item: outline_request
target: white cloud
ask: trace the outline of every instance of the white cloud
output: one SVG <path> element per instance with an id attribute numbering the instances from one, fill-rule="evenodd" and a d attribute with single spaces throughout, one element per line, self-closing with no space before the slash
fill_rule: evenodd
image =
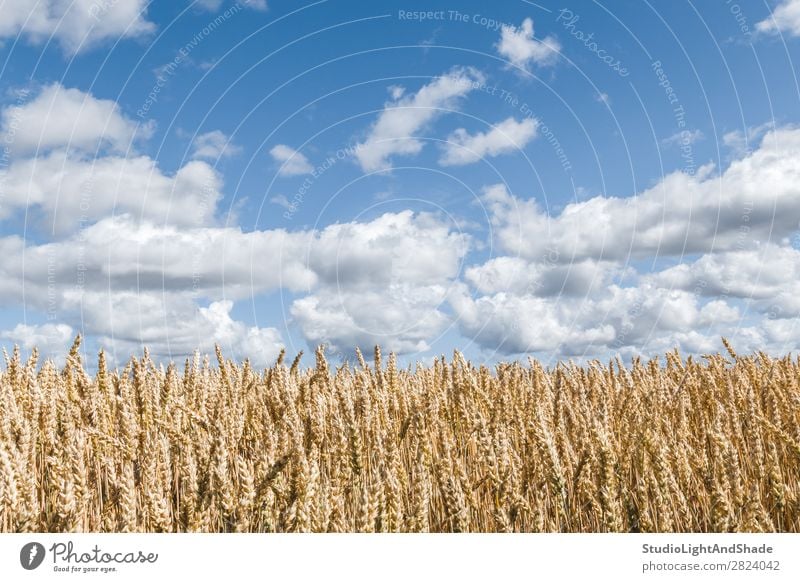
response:
<path id="1" fill-rule="evenodd" d="M 569 204 L 557 216 L 549 216 L 532 200 L 524 200 L 511 196 L 501 184 L 485 190 L 484 199 L 489 208 L 495 233 L 506 252 L 535 261 L 548 254 L 561 263 L 585 260 L 625 260 L 629 258 L 678 255 L 747 248 L 770 241 L 779 241 L 795 232 L 800 217 L 800 130 L 789 128 L 769 132 L 754 152 L 745 158 L 733 161 L 721 175 L 713 176 L 708 165 L 693 176 L 678 172 L 667 175 L 655 186 L 631 198 L 595 197 L 585 201 Z"/>
<path id="2" fill-rule="evenodd" d="M 522 149 L 536 136 L 538 124 L 537 120 L 530 118 L 518 121 L 511 116 L 486 132 L 471 135 L 463 128 L 459 128 L 448 137 L 443 156 L 438 163 L 445 166 L 464 165 L 476 162 L 485 157 L 496 157 L 500 155 Z"/>
<path id="3" fill-rule="evenodd" d="M 47 229 L 60 234 L 67 234 L 113 213 L 129 213 L 133 216 L 158 222 L 190 226 L 214 223 L 216 205 L 221 196 L 221 178 L 208 163 L 192 160 L 171 176 L 162 173 L 155 161 L 146 156 L 128 158 L 109 156 L 92 159 L 75 159 L 61 152 L 55 152 L 43 157 L 27 159 L 15 162 L 7 170 L 0 170 L 0 181 L 4 182 L 5 200 L 0 212 L 0 218 L 9 218 L 14 210 L 23 208 L 32 213 L 40 212 Z"/>
<path id="4" fill-rule="evenodd" d="M 700 325 L 712 325 L 716 323 L 735 323 L 741 320 L 741 314 L 738 308 L 730 305 L 725 300 L 719 299 L 711 301 L 704 305 L 700 311 Z"/>
<path id="5" fill-rule="evenodd" d="M 123 362 L 135 351 L 147 347 L 154 356 L 171 359 L 184 359 L 198 350 L 202 353 L 213 352 L 215 345 L 219 345 L 227 356 L 242 360 L 248 357 L 256 366 L 263 367 L 273 363 L 283 345 L 280 332 L 272 327 L 249 326 L 230 317 L 234 302 L 227 300 L 212 302 L 206 307 L 199 307 L 187 293 L 128 291 L 91 291 L 79 297 L 73 294 L 68 299 L 81 307 L 84 317 L 81 322 L 87 332 L 96 337 L 98 344 L 106 349 L 114 362 Z"/>
<path id="6" fill-rule="evenodd" d="M 483 294 L 510 293 L 518 295 L 553 296 L 574 296 L 587 295 L 609 284 L 612 276 L 620 273 L 613 263 L 601 263 L 590 260 L 579 261 L 571 263 L 548 263 L 546 259 L 541 262 L 529 262 L 519 257 L 500 256 L 489 260 L 482 264 L 467 268 L 464 279 Z"/>
<path id="7" fill-rule="evenodd" d="M 284 144 L 279 144 L 270 149 L 270 154 L 276 162 L 280 163 L 281 165 L 278 171 L 278 175 L 287 177 L 308 174 L 314 170 L 313 166 L 303 154 Z"/>
<path id="8" fill-rule="evenodd" d="M 470 238 L 452 230 L 433 215 L 408 212 L 381 215 L 370 222 L 335 224 L 317 231 L 303 230 L 291 232 L 276 230 L 245 232 L 233 227 L 156 225 L 125 215 L 106 218 L 67 239 L 39 245 L 25 245 L 19 237 L 0 238 L 0 298 L 6 305 L 23 304 L 42 311 L 54 308 L 67 317 L 80 315 L 86 331 L 124 350 L 150 344 L 155 353 L 176 356 L 228 336 L 212 330 L 209 318 L 221 329 L 233 329 L 230 343 L 241 352 L 248 346 L 277 343 L 275 334 L 236 325 L 222 316 L 231 310 L 218 302 L 254 297 L 279 289 L 310 293 L 292 304 L 291 312 L 309 342 L 323 339 L 344 348 L 355 338 L 365 347 L 378 338 L 399 350 L 421 349 L 448 319 L 440 309 L 449 284 L 458 277 Z M 220 304 L 214 309 L 201 311 L 196 302 L 204 300 Z M 350 323 L 336 327 L 329 322 L 344 319 Z"/>
<path id="9" fill-rule="evenodd" d="M 269 200 L 270 203 L 278 206 L 288 211 L 291 211 L 295 209 L 293 205 L 289 200 L 284 194 L 278 194 L 271 197 Z"/>
<path id="10" fill-rule="evenodd" d="M 268 10 L 268 5 L 267 0 L 242 0 L 242 4 L 246 7 L 254 10 L 263 12 Z"/>
<path id="11" fill-rule="evenodd" d="M 415 155 L 423 149 L 423 142 L 415 137 L 425 126 L 438 116 L 456 107 L 458 99 L 466 95 L 483 81 L 483 76 L 475 70 L 459 68 L 435 79 L 413 94 L 388 103 L 370 129 L 367 138 L 356 147 L 355 155 L 363 171 L 367 172 L 391 169 L 390 157 L 397 155 Z"/>
<path id="12" fill-rule="evenodd" d="M 483 198 L 490 211 L 501 255 L 466 269 L 462 283 L 453 284 L 447 298 L 462 335 L 484 349 L 486 356 L 535 352 L 544 357 L 606 358 L 614 354 L 652 356 L 677 347 L 688 353 L 705 353 L 721 350 L 720 337 L 727 337 L 739 351 L 761 350 L 782 354 L 800 343 L 800 251 L 789 243 L 797 240 L 800 211 L 794 201 L 800 199 L 800 132 L 790 127 L 767 133 L 758 148 L 714 178 L 707 171 L 693 177 L 673 173 L 656 186 L 630 199 L 596 198 L 568 206 L 556 216 L 548 217 L 534 202 L 513 197 L 500 185 L 485 189 Z M 657 257 L 681 256 L 687 264 L 660 266 Z M 627 262 L 630 258 L 648 259 L 638 272 Z"/>
<path id="13" fill-rule="evenodd" d="M 58 42 L 67 54 L 74 54 L 105 41 L 113 41 L 120 38 L 145 36 L 155 30 L 155 25 L 146 20 L 147 0 L 32 0 L 4 0 L 0 5 L 0 38 L 11 38 L 22 34 L 32 43 L 41 44 L 52 39 Z"/>
<path id="14" fill-rule="evenodd" d="M 647 278 L 660 286 L 687 290 L 710 297 L 720 296 L 751 300 L 750 305 L 758 311 L 770 314 L 770 318 L 800 317 L 800 251 L 791 247 L 768 244 L 755 249 L 741 250 L 705 255 L 693 262 L 669 268 Z"/>
<path id="15" fill-rule="evenodd" d="M 241 148 L 232 142 L 230 138 L 226 134 L 219 130 L 215 130 L 197 136 L 192 143 L 192 157 L 195 159 L 218 160 L 224 157 L 231 157 L 241 152 Z"/>
<path id="16" fill-rule="evenodd" d="M 554 64 L 557 60 L 558 54 L 561 48 L 560 44 L 555 37 L 549 36 L 540 41 L 534 38 L 534 24 L 532 18 L 526 18 L 520 27 L 505 25 L 501 28 L 501 39 L 495 46 L 499 54 L 510 61 L 514 65 L 527 70 L 531 64 L 546 66 Z"/>
<path id="17" fill-rule="evenodd" d="M 767 131 L 775 128 L 774 123 L 770 121 L 756 126 L 748 127 L 744 130 L 735 130 L 724 134 L 722 140 L 724 145 L 729 148 L 736 157 L 740 157 L 750 153 L 752 146 L 757 144 Z"/>
<path id="18" fill-rule="evenodd" d="M 687 146 L 701 140 L 705 137 L 702 131 L 698 129 L 690 130 L 687 129 L 676 133 L 662 140 L 662 144 L 669 147 L 675 146 L 679 147 L 683 146 Z"/>
<path id="19" fill-rule="evenodd" d="M 56 149 L 66 148 L 72 151 L 93 154 L 107 147 L 117 152 L 123 152 L 130 148 L 136 137 L 147 138 L 152 130 L 152 125 L 141 126 L 124 116 L 115 101 L 98 99 L 79 90 L 66 88 L 56 83 L 43 88 L 32 101 L 20 105 L 8 107 L 2 111 L 2 131 L 5 143 L 10 145 L 15 155 L 35 152 L 40 153 Z"/>
<path id="20" fill-rule="evenodd" d="M 291 233 L 281 230 L 243 232 L 238 228 L 167 226 L 140 222 L 127 214 L 104 219 L 67 239 L 45 244 L 24 246 L 18 237 L 0 238 L 0 250 L 5 254 L 0 269 L 3 282 L 0 286 L 0 297 L 6 302 L 25 302 L 44 309 L 48 301 L 70 303 L 73 308 L 82 295 L 69 295 L 77 287 L 86 292 L 114 291 L 169 292 L 190 292 L 198 298 L 217 300 L 224 298 L 240 299 L 280 288 L 301 291 L 315 285 L 318 277 L 307 264 L 307 254 L 313 243 L 313 234 L 307 231 Z M 26 293 L 23 297 L 23 281 Z"/>
<path id="21" fill-rule="evenodd" d="M 756 30 L 763 33 L 777 34 L 781 32 L 786 32 L 793 36 L 800 36 L 800 0 L 782 0 L 782 2 L 776 6 L 770 17 L 756 24 Z"/>
<path id="22" fill-rule="evenodd" d="M 741 352 L 757 349 L 779 354 L 794 348 L 800 340 L 797 318 L 800 314 L 800 286 L 796 283 L 798 259 L 785 276 L 781 277 L 781 262 L 766 256 L 739 257 L 742 268 L 748 259 L 752 265 L 737 272 L 729 263 L 720 274 L 693 264 L 688 273 L 667 271 L 653 275 L 638 275 L 636 285 L 624 287 L 614 283 L 586 286 L 579 295 L 539 293 L 539 287 L 503 286 L 474 285 L 479 295 L 472 295 L 463 290 L 449 296 L 461 334 L 487 351 L 508 354 L 537 352 L 559 359 L 564 357 L 605 358 L 617 353 L 626 357 L 636 355 L 652 356 L 677 347 L 688 353 L 706 353 L 721 349 L 720 337 L 728 337 Z M 704 256 L 701 261 L 730 262 L 727 253 L 719 257 Z M 767 265 L 759 274 L 757 258 Z M 600 279 L 609 279 L 606 272 Z"/>
<path id="23" fill-rule="evenodd" d="M 614 327 L 610 324 L 590 322 L 579 324 L 573 323 L 575 306 L 564 302 L 525 294 L 519 295 L 503 292 L 475 298 L 469 295 L 464 288 L 456 288 L 450 297 L 462 334 L 488 350 L 496 350 L 504 354 L 559 350 L 581 350 L 594 343 L 603 346 L 613 341 L 615 334 Z"/>
<path id="24" fill-rule="evenodd" d="M 608 93 L 603 92 L 599 92 L 595 97 L 595 99 L 597 102 L 605 104 L 610 106 L 612 101 Z"/>
<path id="25" fill-rule="evenodd" d="M 459 275 L 470 241 L 468 235 L 452 231 L 433 215 L 405 212 L 386 214 L 368 223 L 353 223 L 329 226 L 315 236 L 308 255 L 308 265 L 318 276 L 319 284 L 312 294 L 292 303 L 291 314 L 309 342 L 327 342 L 342 352 L 356 347 L 370 348 L 377 344 L 400 353 L 425 351 L 431 338 L 441 331 L 449 319 L 441 309 L 445 301 L 448 289 Z"/>
<path id="26" fill-rule="evenodd" d="M 65 236 L 113 214 L 130 214 L 145 221 L 190 226 L 215 223 L 216 203 L 221 199 L 222 179 L 208 163 L 198 160 L 190 161 L 171 175 L 165 174 L 151 157 L 131 152 L 131 141 L 146 136 L 151 127 L 142 128 L 122 114 L 115 102 L 97 99 L 89 94 L 55 84 L 46 88 L 30 103 L 5 108 L 0 115 L 5 142 L 11 144 L 10 164 L 0 169 L 0 182 L 3 186 L 3 203 L 0 207 L 0 220 L 8 219 L 23 209 L 47 231 Z"/>
<path id="27" fill-rule="evenodd" d="M 393 101 L 400 99 L 404 95 L 406 90 L 405 87 L 398 85 L 391 85 L 387 89 Z"/>
<path id="28" fill-rule="evenodd" d="M 308 263 L 324 284 L 332 287 L 365 288 L 383 288 L 395 283 L 411 283 L 417 285 L 431 285 L 440 284 L 456 276 L 461 266 L 461 260 L 468 250 L 469 238 L 466 234 L 451 231 L 448 226 L 433 216 L 425 213 L 415 214 L 408 210 L 397 213 L 387 213 L 369 222 L 333 224 L 316 233 L 308 252 Z"/>
<path id="29" fill-rule="evenodd" d="M 62 365 L 69 348 L 75 337 L 76 333 L 69 325 L 48 323 L 40 325 L 17 324 L 13 329 L 0 333 L 0 338 L 29 351 L 36 347 L 43 358 L 52 360 Z"/>
<path id="30" fill-rule="evenodd" d="M 310 344 L 327 343 L 339 352 L 348 352 L 356 347 L 371 350 L 376 344 L 400 354 L 428 351 L 429 341 L 445 327 L 450 319 L 439 309 L 446 300 L 447 287 L 435 285 L 418 285 L 395 283 L 377 290 L 368 289 L 355 291 L 328 289 L 297 300 L 291 305 L 291 314 Z"/>
<path id="31" fill-rule="evenodd" d="M 257 366 L 263 367 L 273 364 L 280 351 L 284 346 L 279 332 L 274 328 L 263 328 L 255 326 L 247 326 L 241 322 L 233 320 L 230 315 L 233 305 L 231 301 L 224 300 L 212 303 L 207 308 L 200 308 L 200 317 L 210 328 L 212 338 L 199 342 L 199 350 L 210 350 L 210 339 L 230 353 L 239 354 L 240 358 L 247 357 Z"/>
<path id="32" fill-rule="evenodd" d="M 182 227 L 144 222 L 127 215 L 106 218 L 66 239 L 39 245 L 25 245 L 19 237 L 0 237 L 0 249 L 5 259 L 0 265 L 0 295 L 7 301 L 21 301 L 22 280 L 30 290 L 46 291 L 48 282 L 55 284 L 55 290 L 72 290 L 78 283 L 85 290 L 191 291 L 199 297 L 239 299 L 282 288 L 297 291 L 325 288 L 357 290 L 386 288 L 394 284 L 433 285 L 442 284 L 457 276 L 469 243 L 468 236 L 450 230 L 433 216 L 407 212 L 385 214 L 370 222 L 335 224 L 318 231 L 302 230 L 290 232 L 281 229 L 246 232 L 234 227 Z M 32 293 L 28 301 L 44 303 L 49 293 Z"/>
<path id="33" fill-rule="evenodd" d="M 113 103 L 52 85 L 20 110 L 7 109 L 3 116 L 4 132 L 14 131 L 18 149 L 1 174 L 4 220 L 25 208 L 34 219 L 48 219 L 58 235 L 48 243 L 34 243 L 15 236 L 0 237 L 0 299 L 5 305 L 57 311 L 64 320 L 0 333 L 1 340 L 43 342 L 55 337 L 53 353 L 63 353 L 78 326 L 126 358 L 131 350 L 148 344 L 154 354 L 178 358 L 219 343 L 228 354 L 264 365 L 272 362 L 283 342 L 278 329 L 236 319 L 233 302 L 281 290 L 290 291 L 288 316 L 308 343 L 325 342 L 340 351 L 380 344 L 399 353 L 424 353 L 451 325 L 486 351 L 512 354 L 535 351 L 560 357 L 652 354 L 677 346 L 693 352 L 717 350 L 719 335 L 729 337 L 738 349 L 784 349 L 800 341 L 800 252 L 789 244 L 800 222 L 800 128 L 774 129 L 716 176 L 709 165 L 693 176 L 677 172 L 632 198 L 591 197 L 550 216 L 533 201 L 512 195 L 501 184 L 487 188 L 482 197 L 490 215 L 495 256 L 467 266 L 468 252 L 481 244 L 438 215 L 408 211 L 383 214 L 369 221 L 336 223 L 316 230 L 254 230 L 220 226 L 216 216 L 222 180 L 208 163 L 196 159 L 168 175 L 147 155 L 121 155 L 136 138 L 136 128 Z M 460 69 L 435 80 L 412 95 L 396 93 L 357 152 L 362 167 L 390 167 L 391 157 L 411 150 L 382 149 L 381 143 L 421 142 L 418 135 L 435 116 L 436 107 L 450 107 L 470 90 L 480 74 Z M 466 163 L 508 151 L 535 138 L 536 123 L 509 118 L 487 132 L 472 134 L 460 129 L 452 137 L 463 148 L 443 153 L 443 163 Z M 25 116 L 36 118 L 49 90 L 58 110 L 80 118 L 87 107 L 105 122 L 87 127 L 16 123 Z M 220 131 L 199 135 L 193 145 L 193 156 L 212 159 L 226 154 L 227 137 Z M 291 172 L 311 171 L 309 160 L 288 146 L 276 146 L 270 153 Z M 731 132 L 722 140 L 735 149 L 746 137 Z M 637 272 L 630 259 L 647 259 L 648 266 Z M 271 202 L 286 206 L 290 200 L 276 195 Z M 752 127 L 746 140 L 764 132 Z M 26 157 L 42 143 L 38 158 Z M 675 266 L 674 257 L 682 257 L 688 264 Z"/>
<path id="34" fill-rule="evenodd" d="M 451 293 L 450 298 L 462 334 L 485 349 L 503 354 L 516 354 L 536 352 L 549 354 L 555 359 L 576 356 L 588 358 L 609 356 L 615 353 L 626 355 L 654 355 L 678 347 L 693 353 L 702 350 L 718 349 L 720 335 L 736 339 L 742 319 L 736 307 L 721 299 L 703 303 L 700 297 L 687 291 L 663 288 L 644 281 L 638 286 L 624 287 L 614 284 L 601 288 L 587 297 L 552 296 L 540 297 L 526 293 L 500 292 L 473 298 L 463 286 Z"/>

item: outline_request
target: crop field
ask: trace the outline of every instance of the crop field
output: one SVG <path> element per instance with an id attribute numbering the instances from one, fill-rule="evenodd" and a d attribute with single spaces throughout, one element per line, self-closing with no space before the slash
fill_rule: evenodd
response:
<path id="1" fill-rule="evenodd" d="M 87 373 L 76 342 L 63 367 L 12 353 L 0 375 L 0 531 L 7 532 L 637 532 L 800 532 L 800 363 L 797 359 L 730 353 L 694 359 L 672 352 L 657 360 L 559 365 L 546 369 L 533 359 L 488 367 L 472 364 L 457 352 L 428 366 L 405 369 L 376 349 L 374 359 L 333 367 L 319 349 L 313 369 L 280 358 L 270 369 L 260 370 L 225 359 L 218 349 L 215 361 L 196 357 L 179 367 L 158 365 L 146 354 L 110 371 L 101 352 L 94 373 Z"/>

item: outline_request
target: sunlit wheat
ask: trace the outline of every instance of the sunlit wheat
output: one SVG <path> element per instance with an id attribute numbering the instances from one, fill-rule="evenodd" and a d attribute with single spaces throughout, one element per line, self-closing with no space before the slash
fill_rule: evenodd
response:
<path id="1" fill-rule="evenodd" d="M 158 365 L 147 355 L 110 372 L 102 352 L 93 376 L 82 366 L 77 340 L 61 371 L 51 362 L 38 363 L 35 351 L 26 363 L 15 350 L 0 373 L 0 531 L 191 531 L 242 532 L 339 531 L 350 532 L 427 531 L 437 532 L 800 531 L 800 361 L 763 355 L 741 356 L 726 344 L 731 361 L 718 354 L 698 361 L 670 352 L 663 361 L 576 365 L 565 363 L 548 370 L 535 361 L 476 367 L 456 352 L 450 360 L 404 370 L 391 355 L 384 365 L 378 349 L 372 366 L 358 352 L 356 363 L 333 368 L 318 349 L 315 368 L 301 369 L 298 357 L 289 368 L 282 357 L 264 372 L 225 359 L 218 349 L 216 363 L 195 356 L 182 370 Z"/>

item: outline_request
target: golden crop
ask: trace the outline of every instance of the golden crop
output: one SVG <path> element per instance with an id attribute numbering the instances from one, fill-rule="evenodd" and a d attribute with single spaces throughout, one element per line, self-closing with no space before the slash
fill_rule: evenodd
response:
<path id="1" fill-rule="evenodd" d="M 48 361 L 38 367 L 35 353 L 24 363 L 15 350 L 0 375 L 0 531 L 225 531 L 406 532 L 800 531 L 800 360 L 764 356 L 710 356 L 699 362 L 672 352 L 660 363 L 561 365 L 547 371 L 536 361 L 475 367 L 456 352 L 449 363 L 440 358 L 430 367 L 401 370 L 392 356 L 384 367 L 377 349 L 374 367 L 364 362 L 331 370 L 320 349 L 314 369 L 284 366 L 283 358 L 263 373 L 224 359 L 218 351 L 218 366 L 195 357 L 182 371 L 158 366 L 146 355 L 117 372 L 108 372 L 102 352 L 94 378 L 82 367 L 76 342 L 62 371 Z"/>

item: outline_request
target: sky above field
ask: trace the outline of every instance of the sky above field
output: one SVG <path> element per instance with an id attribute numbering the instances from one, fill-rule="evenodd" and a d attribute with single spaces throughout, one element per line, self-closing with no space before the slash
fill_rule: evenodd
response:
<path id="1" fill-rule="evenodd" d="M 290 354 L 324 344 L 329 354 L 343 359 L 379 344 L 409 363 L 460 350 L 474 360 L 489 363 L 530 354 L 545 360 L 649 356 L 675 348 L 698 355 L 719 350 L 723 335 L 740 351 L 794 352 L 800 339 L 800 94 L 795 65 L 800 54 L 800 0 L 715 1 L 415 2 L 280 1 L 3 0 L 0 7 L 0 341 L 59 359 L 79 332 L 89 355 L 102 347 L 118 365 L 147 345 L 155 357 L 179 360 L 219 344 L 229 356 L 267 366 L 284 346 Z"/>

